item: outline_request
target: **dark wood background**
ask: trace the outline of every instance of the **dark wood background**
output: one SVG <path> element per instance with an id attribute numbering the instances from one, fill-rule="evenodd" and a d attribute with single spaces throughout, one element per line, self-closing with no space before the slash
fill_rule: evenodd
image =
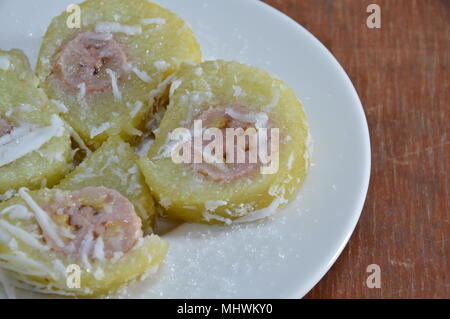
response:
<path id="1" fill-rule="evenodd" d="M 350 76 L 360 96 L 368 119 L 372 145 L 372 173 L 370 189 L 360 221 L 348 245 L 332 269 L 306 297 L 313 298 L 450 298 L 450 266 L 449 185 L 450 141 L 450 0 L 263 0 L 297 21 L 314 34 L 338 59 Z M 378 264 L 381 268 L 381 288 L 368 289 L 365 284 L 368 274 L 365 268 L 371 264 Z M 368 5 L 374 3 L 381 6 L 381 29 L 369 29 L 366 24 Z"/>

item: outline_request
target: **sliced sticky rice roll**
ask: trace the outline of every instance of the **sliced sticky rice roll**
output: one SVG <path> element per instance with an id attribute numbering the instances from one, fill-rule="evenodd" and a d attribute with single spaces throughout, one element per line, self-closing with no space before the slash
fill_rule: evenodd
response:
<path id="1" fill-rule="evenodd" d="M 140 169 L 137 163 L 138 157 L 128 143 L 124 142 L 119 137 L 111 137 L 96 151 L 87 158 L 73 171 L 60 182 L 56 187 L 65 190 L 76 190 L 85 187 L 93 186 L 98 187 L 103 186 L 118 191 L 132 202 L 136 210 L 136 212 L 142 220 L 143 228 L 145 232 L 149 232 L 152 224 L 155 211 L 154 202 Z"/>
<path id="2" fill-rule="evenodd" d="M 143 236 L 141 229 L 141 220 L 135 211 L 131 202 L 114 190 L 102 187 L 88 187 L 72 191 L 42 189 L 29 192 L 24 188 L 20 189 L 17 196 L 0 204 L 0 269 L 6 274 L 8 283 L 13 287 L 25 288 L 39 293 L 72 296 L 94 297 L 113 294 L 120 288 L 134 280 L 143 279 L 146 275 L 153 274 L 164 259 L 168 245 L 155 235 Z"/>
<path id="3" fill-rule="evenodd" d="M 144 120 L 152 110 L 153 99 L 149 99 L 150 92 L 158 91 L 158 85 L 174 72 L 183 61 L 199 62 L 201 58 L 200 48 L 191 30 L 184 21 L 171 12 L 145 0 L 108 0 L 89 0 L 80 4 L 81 23 L 79 28 L 68 28 L 68 21 L 75 23 L 74 13 L 64 12 L 53 20 L 44 37 L 37 64 L 37 73 L 43 87 L 49 96 L 65 105 L 68 110 L 64 116 L 89 146 L 95 149 L 109 136 L 120 134 L 124 139 L 132 139 L 141 134 L 139 130 Z"/>
<path id="4" fill-rule="evenodd" d="M 169 216 L 193 222 L 216 223 L 230 223 L 236 219 L 240 222 L 249 221 L 267 216 L 293 198 L 304 179 L 309 165 L 308 150 L 309 131 L 303 107 L 293 91 L 282 81 L 259 69 L 234 62 L 210 61 L 198 65 L 186 64 L 179 69 L 170 85 L 169 105 L 156 134 L 156 138 L 146 156 L 141 158 L 140 165 L 151 190 Z M 221 140 L 217 135 L 205 136 L 212 127 L 222 133 L 224 148 L 206 151 L 212 142 Z M 234 131 L 244 137 L 239 145 L 237 137 L 225 135 L 229 129 L 242 129 L 242 133 Z M 194 136 L 201 137 L 203 133 L 205 138 L 195 145 Z M 203 125 L 195 132 L 195 122 Z M 227 143 L 231 145 L 230 151 L 226 149 Z M 236 154 L 241 154 L 241 161 Z M 268 151 L 264 153 L 264 145 Z"/>
<path id="5" fill-rule="evenodd" d="M 37 87 L 38 82 L 31 70 L 26 56 L 19 50 L 4 51 L 0 50 L 0 194 L 7 192 L 12 192 L 20 187 L 38 188 L 43 184 L 51 186 L 60 180 L 70 167 L 71 153 L 70 135 L 66 125 L 61 118 L 57 115 L 58 111 L 54 104 L 50 102 L 43 91 Z"/>

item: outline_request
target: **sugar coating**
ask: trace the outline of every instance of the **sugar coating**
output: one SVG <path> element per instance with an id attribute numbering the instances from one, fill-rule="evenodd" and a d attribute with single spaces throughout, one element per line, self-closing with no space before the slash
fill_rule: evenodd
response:
<path id="1" fill-rule="evenodd" d="M 243 281 L 250 283 L 257 281 L 265 282 L 267 290 L 276 285 L 277 278 L 272 274 L 277 271 L 282 274 L 286 265 L 302 258 L 302 253 L 292 243 L 299 243 L 307 230 L 305 225 L 301 226 L 301 221 L 309 211 L 300 208 L 292 209 L 299 206 L 302 200 L 299 196 L 287 209 L 281 209 L 278 215 L 261 221 L 250 224 L 234 224 L 230 226 L 212 226 L 193 224 L 189 224 L 181 226 L 164 237 L 169 241 L 170 249 L 164 264 L 154 278 L 137 283 L 132 284 L 117 297 L 122 298 L 238 298 L 253 296 L 258 297 L 258 291 L 246 291 L 242 286 Z M 287 227 L 296 228 L 291 231 L 285 231 Z M 274 295 L 282 292 L 273 291 Z"/>

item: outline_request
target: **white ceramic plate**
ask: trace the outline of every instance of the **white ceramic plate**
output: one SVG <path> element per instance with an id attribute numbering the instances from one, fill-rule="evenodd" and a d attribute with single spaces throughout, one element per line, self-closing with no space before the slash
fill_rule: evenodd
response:
<path id="1" fill-rule="evenodd" d="M 189 22 L 202 45 L 205 59 L 219 58 L 239 61 L 260 67 L 284 79 L 296 92 L 305 105 L 314 142 L 313 166 L 297 200 L 271 219 L 253 224 L 228 227 L 215 227 L 199 225 L 184 225 L 164 236 L 172 245 L 165 264 L 155 278 L 132 284 L 122 297 L 163 298 L 301 298 L 317 283 L 333 264 L 350 238 L 361 212 L 368 187 L 370 172 L 370 143 L 368 129 L 362 106 L 352 84 L 343 69 L 325 47 L 307 31 L 285 15 L 256 0 L 159 0 L 160 4 L 176 13 Z M 73 2 L 69 0 L 1 0 L 0 5 L 0 45 L 1 49 L 20 48 L 26 52 L 34 66 L 42 36 L 51 20 Z M 31 296 L 22 291 L 18 296 Z"/>

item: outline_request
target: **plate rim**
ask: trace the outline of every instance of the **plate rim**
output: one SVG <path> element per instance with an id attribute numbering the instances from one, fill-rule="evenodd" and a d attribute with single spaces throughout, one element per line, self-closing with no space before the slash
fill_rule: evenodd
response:
<path id="1" fill-rule="evenodd" d="M 331 63 L 332 67 L 342 79 L 345 90 L 349 93 L 350 107 L 357 116 L 357 124 L 362 135 L 361 150 L 361 162 L 363 165 L 361 177 L 357 182 L 362 185 L 361 190 L 352 197 L 351 208 L 347 211 L 351 212 L 345 220 L 344 230 L 336 238 L 336 244 L 324 253 L 320 259 L 327 262 L 318 263 L 314 271 L 309 273 L 307 277 L 295 284 L 296 288 L 283 293 L 285 298 L 292 299 L 302 298 L 316 286 L 322 278 L 326 275 L 342 253 L 344 249 L 347 245 L 356 227 L 361 216 L 369 188 L 371 171 L 371 142 L 368 121 L 362 104 L 356 89 L 347 73 L 336 58 L 325 45 L 320 42 L 315 36 L 298 22 L 275 8 L 264 2 L 259 0 L 247 0 L 247 2 L 258 7 L 273 16 L 277 19 L 276 23 L 283 23 L 287 25 L 298 33 L 301 33 L 316 46 L 318 50 L 324 53 L 324 57 Z"/>
<path id="2" fill-rule="evenodd" d="M 361 126 L 364 142 L 363 146 L 364 148 L 362 153 L 365 159 L 364 164 L 364 170 L 361 180 L 363 186 L 359 194 L 355 196 L 353 212 L 351 218 L 348 218 L 346 229 L 341 237 L 337 242 L 339 242 L 338 247 L 332 255 L 325 258 L 330 260 L 324 265 L 317 267 L 318 270 L 302 285 L 298 288 L 295 294 L 290 297 L 292 299 L 302 298 L 312 290 L 330 270 L 344 250 L 355 230 L 363 211 L 369 188 L 371 176 L 371 167 L 372 163 L 371 156 L 371 144 L 369 127 L 366 114 L 362 103 L 355 87 L 349 76 L 343 67 L 327 47 L 308 30 L 299 23 L 289 16 L 268 4 L 259 0 L 258 1 L 248 0 L 259 6 L 263 9 L 282 20 L 287 24 L 301 32 L 319 47 L 325 53 L 327 57 L 342 77 L 354 103 L 351 104 L 358 116 L 358 122 Z"/>

